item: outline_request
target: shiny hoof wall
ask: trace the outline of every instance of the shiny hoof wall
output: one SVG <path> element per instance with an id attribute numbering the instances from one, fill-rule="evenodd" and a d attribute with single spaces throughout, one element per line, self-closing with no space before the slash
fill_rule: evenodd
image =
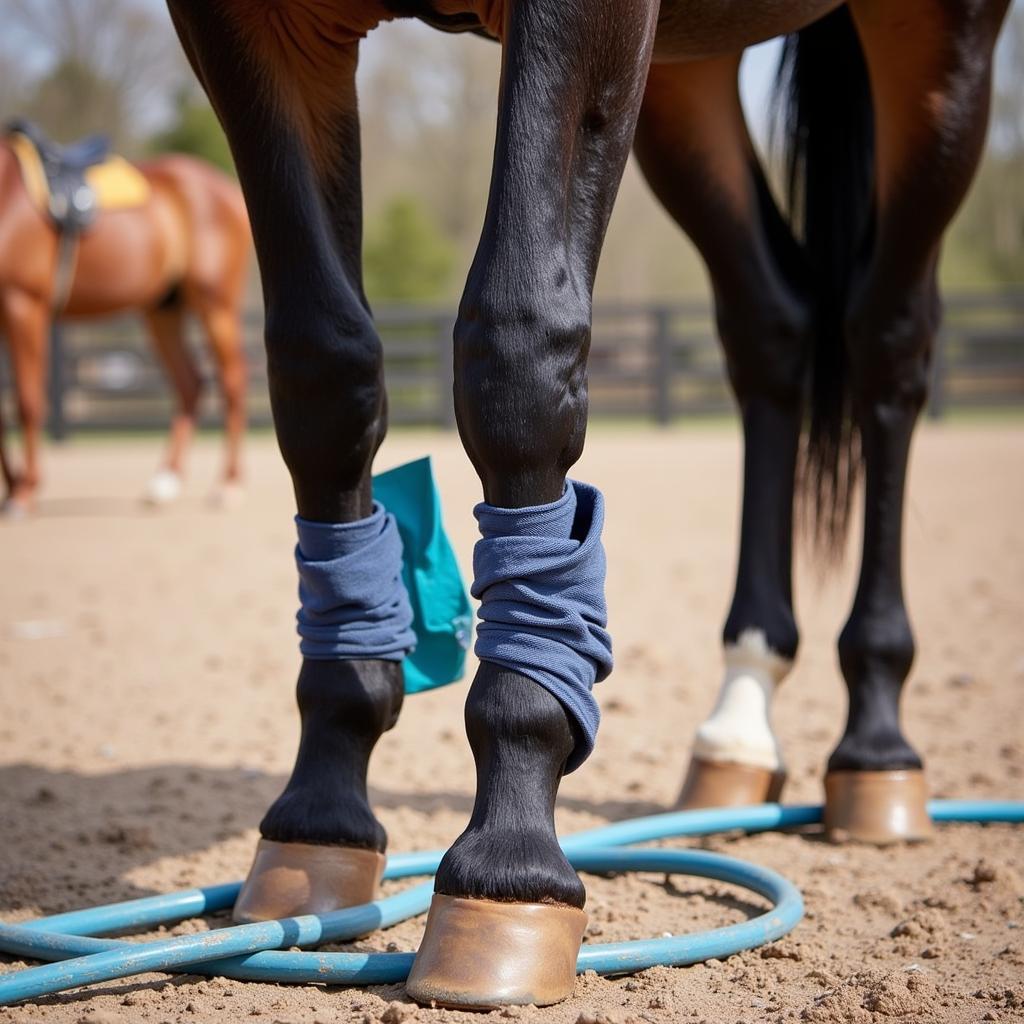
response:
<path id="1" fill-rule="evenodd" d="M 882 845 L 906 841 L 920 841 L 930 837 L 933 830 L 927 810 L 928 791 L 924 772 L 920 770 L 893 770 L 889 771 L 833 771 L 826 775 L 825 827 L 828 838 L 834 842 L 854 841 Z"/>
<path id="2" fill-rule="evenodd" d="M 704 808 L 742 806 L 779 801 L 786 778 L 785 770 L 775 770 L 732 762 L 715 762 L 693 757 L 675 806 L 678 811 Z"/>
<path id="3" fill-rule="evenodd" d="M 234 907 L 233 918 L 236 923 L 248 923 L 309 914 L 322 914 L 375 900 L 385 864 L 385 856 L 375 851 L 352 847 L 330 846 L 291 842 L 283 843 L 260 839 L 252 866 Z"/>
<path id="4" fill-rule="evenodd" d="M 420 1004 L 465 1009 L 488 1009 L 511 1005 L 552 1005 L 572 995 L 576 974 L 576 963 L 588 917 L 584 911 L 566 905 L 500 902 L 434 894 L 422 942 L 406 984 L 408 995 Z"/>

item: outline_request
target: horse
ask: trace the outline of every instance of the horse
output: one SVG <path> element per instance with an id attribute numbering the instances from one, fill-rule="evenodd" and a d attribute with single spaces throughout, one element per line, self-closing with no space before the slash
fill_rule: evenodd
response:
<path id="1" fill-rule="evenodd" d="M 186 316 L 193 313 L 201 323 L 216 367 L 225 410 L 226 458 L 216 499 L 232 502 L 241 491 L 241 445 L 245 429 L 246 369 L 240 315 L 251 245 L 248 219 L 240 189 L 231 179 L 206 162 L 184 155 L 163 155 L 139 164 L 141 190 L 137 203 L 98 210 L 92 222 L 70 241 L 71 270 L 62 282 L 61 249 L 64 239 L 39 196 L 34 195 L 16 154 L 15 135 L 0 140 L 0 330 L 8 339 L 24 453 L 23 467 L 18 472 L 5 452 L 0 422 L 0 465 L 7 494 L 2 510 L 9 516 L 23 515 L 33 510 L 40 485 L 40 437 L 45 415 L 49 339 L 51 320 L 101 317 L 125 310 L 140 310 L 151 341 L 172 386 L 177 403 L 163 465 L 150 482 L 145 496 L 154 505 L 171 501 L 180 493 L 186 452 L 194 430 L 203 383 L 185 339 Z"/>
<path id="2" fill-rule="evenodd" d="M 380 343 L 362 284 L 359 119 L 355 82 L 360 40 L 383 20 L 412 16 L 443 31 L 481 33 L 503 46 L 493 168 L 484 224 L 454 325 L 454 401 L 460 438 L 482 484 L 472 592 L 480 601 L 476 649 L 480 662 L 465 703 L 465 726 L 476 764 L 476 797 L 468 825 L 445 854 L 407 992 L 421 1004 L 467 1008 L 556 1003 L 570 993 L 585 919 L 585 888 L 559 848 L 552 815 L 560 780 L 590 753 L 598 723 L 591 687 L 612 669 L 604 599 L 603 500 L 596 487 L 567 477 L 584 446 L 593 282 L 608 218 L 631 146 L 656 197 L 701 251 L 709 272 L 728 375 L 741 414 L 745 447 L 741 539 L 734 598 L 723 629 L 726 669 L 715 712 L 698 729 L 682 802 L 689 806 L 762 800 L 778 793 L 784 766 L 770 722 L 771 697 L 798 653 L 790 580 L 795 507 L 809 508 L 825 555 L 842 540 L 858 472 L 863 467 L 864 530 L 859 585 L 837 648 L 850 699 L 846 727 L 826 769 L 827 826 L 831 834 L 881 843 L 927 837 L 923 763 L 903 734 L 898 701 L 915 652 L 901 582 L 903 502 L 908 446 L 923 403 L 940 309 L 936 270 L 943 235 L 973 176 L 985 137 L 993 51 L 1008 0 L 771 0 L 750 4 L 621 0 L 167 0 L 183 48 L 226 130 L 251 215 L 265 298 L 269 382 L 277 435 L 296 497 L 303 657 L 296 690 L 302 728 L 294 771 L 262 821 L 256 857 L 235 908 L 236 920 L 257 920 L 366 902 L 377 890 L 386 838 L 365 793 L 368 757 L 403 705 L 402 654 L 410 642 L 392 554 L 387 512 L 373 497 L 369 473 L 388 423 Z M 777 201 L 746 127 L 736 83 L 744 48 L 785 35 L 784 113 L 788 201 Z"/>

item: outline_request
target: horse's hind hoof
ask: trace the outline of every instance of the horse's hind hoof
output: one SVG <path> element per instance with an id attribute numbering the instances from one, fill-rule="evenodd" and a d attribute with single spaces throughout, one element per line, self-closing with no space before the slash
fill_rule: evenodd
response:
<path id="1" fill-rule="evenodd" d="M 511 1005 L 551 1005 L 571 996 L 575 981 L 577 960 L 587 920 L 586 912 L 572 906 L 551 904 L 502 902 L 434 894 L 425 933 L 406 984 L 408 995 L 420 1004 L 465 1009 L 487 1009 Z"/>
<path id="2" fill-rule="evenodd" d="M 385 855 L 372 850 L 291 842 L 284 843 L 260 839 L 252 866 L 234 906 L 233 917 L 236 923 L 248 923 L 309 914 L 322 914 L 372 901 L 376 896 L 385 864 Z"/>
<path id="3" fill-rule="evenodd" d="M 769 802 L 778 802 L 786 779 L 786 771 L 741 764 L 736 762 L 714 762 L 693 756 L 675 807 L 679 810 L 718 807 L 744 806 Z"/>
<path id="4" fill-rule="evenodd" d="M 932 824 L 927 811 L 928 792 L 924 772 L 918 770 L 861 771 L 844 770 L 828 772 L 825 781 L 826 798 L 824 818 L 827 837 L 834 842 L 850 840 L 879 845 L 927 839 L 932 833 Z"/>

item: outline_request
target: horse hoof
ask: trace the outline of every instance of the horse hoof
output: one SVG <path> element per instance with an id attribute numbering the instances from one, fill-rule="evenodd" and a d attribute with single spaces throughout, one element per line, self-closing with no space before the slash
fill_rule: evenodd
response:
<path id="1" fill-rule="evenodd" d="M 167 469 L 162 469 L 155 474 L 149 482 L 143 499 L 146 504 L 156 507 L 167 505 L 177 500 L 181 495 L 183 487 L 181 477 L 174 471 Z"/>
<path id="2" fill-rule="evenodd" d="M 588 917 L 584 911 L 566 905 L 501 902 L 434 894 L 424 935 L 406 984 L 408 995 L 420 1004 L 465 1009 L 489 1009 L 503 1006 L 531 1004 L 545 1006 L 560 1002 L 572 994 L 575 981 L 576 963 Z"/>
<path id="3" fill-rule="evenodd" d="M 715 807 L 744 806 L 779 801 L 787 773 L 781 769 L 776 770 L 732 762 L 714 762 L 693 756 L 675 808 L 681 810 Z"/>
<path id="4" fill-rule="evenodd" d="M 864 771 L 844 771 L 828 772 L 825 781 L 826 798 L 824 818 L 827 837 L 834 842 L 850 840 L 879 845 L 927 839 L 932 833 L 932 825 L 927 810 L 928 793 L 924 772 L 920 770 Z"/>
<path id="5" fill-rule="evenodd" d="M 375 898 L 385 865 L 385 855 L 372 850 L 291 842 L 283 843 L 260 839 L 252 866 L 235 904 L 232 916 L 236 923 L 248 923 L 309 914 L 321 914 L 370 902 Z"/>

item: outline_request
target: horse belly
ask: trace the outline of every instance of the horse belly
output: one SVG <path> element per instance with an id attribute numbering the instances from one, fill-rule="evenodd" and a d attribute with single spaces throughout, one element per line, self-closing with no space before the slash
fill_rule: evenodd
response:
<path id="1" fill-rule="evenodd" d="M 844 0 L 662 0 L 653 59 L 664 62 L 702 59 L 738 52 L 749 46 L 796 31 L 817 20 L 841 4 Z"/>
<path id="2" fill-rule="evenodd" d="M 174 283 L 166 235 L 160 219 L 150 207 L 156 206 L 152 201 L 142 208 L 102 212 L 80 240 L 72 287 L 65 310 L 67 316 L 90 316 L 152 306 L 161 300 Z"/>

